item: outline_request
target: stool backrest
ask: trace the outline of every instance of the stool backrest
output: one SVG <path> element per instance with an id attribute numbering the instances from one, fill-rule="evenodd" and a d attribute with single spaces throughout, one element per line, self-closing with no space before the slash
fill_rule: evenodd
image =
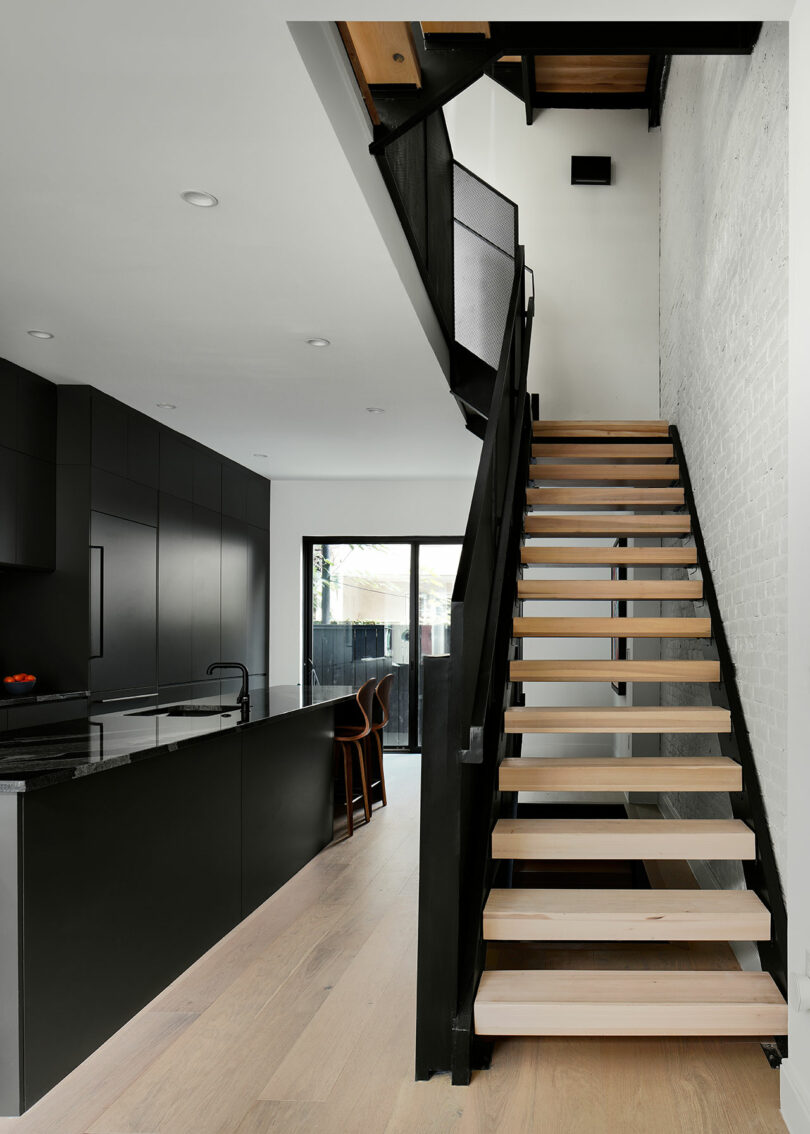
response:
<path id="1" fill-rule="evenodd" d="M 375 679 L 371 678 L 361 686 L 356 695 L 356 700 L 364 719 L 364 731 L 356 739 L 361 739 L 369 734 L 371 730 L 371 724 L 373 712 L 373 701 L 375 685 Z"/>
<path id="2" fill-rule="evenodd" d="M 390 718 L 390 702 L 391 690 L 394 678 L 393 673 L 388 673 L 376 684 L 375 699 L 374 727 L 380 729 L 386 726 Z"/>

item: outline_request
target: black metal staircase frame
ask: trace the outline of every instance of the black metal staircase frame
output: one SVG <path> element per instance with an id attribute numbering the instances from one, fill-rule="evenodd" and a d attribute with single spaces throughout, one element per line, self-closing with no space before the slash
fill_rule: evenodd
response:
<path id="1" fill-rule="evenodd" d="M 711 617 L 712 640 L 720 665 L 720 681 L 709 685 L 712 704 L 730 711 L 732 727 L 730 734 L 719 734 L 721 753 L 742 766 L 743 791 L 729 793 L 734 817 L 747 823 L 754 831 L 756 838 L 756 859 L 742 863 L 747 888 L 755 892 L 771 914 L 771 940 L 757 943 L 762 969 L 770 974 L 782 994 L 787 996 L 787 912 L 758 773 L 736 678 L 736 671 L 725 630 L 710 563 L 700 524 L 684 449 L 677 426 L 670 426 L 669 432 L 673 447 L 673 462 L 679 466 L 680 481 L 684 491 L 685 508 L 691 517 L 693 537 L 703 584 L 703 600 Z M 781 1057 L 787 1057 L 787 1036 L 774 1037 Z"/>
<path id="2" fill-rule="evenodd" d="M 520 656 L 520 642 L 512 639 L 511 624 L 518 607 L 517 593 L 527 473 L 531 448 L 531 415 L 526 380 L 534 300 L 526 302 L 523 248 L 516 258 L 509 317 L 451 607 L 451 654 L 425 658 L 420 847 L 419 926 L 417 996 L 416 1079 L 427 1079 L 436 1071 L 452 1071 L 453 1083 L 468 1084 L 473 1068 L 488 1065 L 490 1046 L 474 1037 L 473 1004 L 485 960 L 482 921 L 484 903 L 501 865 L 492 859 L 490 837 L 495 821 L 511 807 L 511 798 L 498 792 L 498 768 L 504 756 L 519 755 L 521 737 L 503 735 L 503 711 L 519 701 L 518 687 L 508 682 L 510 660 Z"/>

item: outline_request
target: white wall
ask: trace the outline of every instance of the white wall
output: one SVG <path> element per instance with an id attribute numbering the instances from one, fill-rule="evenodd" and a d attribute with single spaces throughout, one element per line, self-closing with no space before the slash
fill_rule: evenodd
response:
<path id="1" fill-rule="evenodd" d="M 297 684 L 301 682 L 302 662 L 303 559 L 301 542 L 305 536 L 319 537 L 464 536 L 473 485 L 472 480 L 377 480 L 346 480 L 273 481 L 271 491 L 270 574 L 270 684 Z"/>
<path id="2" fill-rule="evenodd" d="M 810 758 L 807 747 L 810 734 L 810 593 L 808 589 L 808 565 L 810 561 L 810 504 L 807 497 L 810 480 L 810 343 L 807 314 L 810 309 L 810 223 L 807 216 L 810 199 L 810 140 L 806 110 L 810 103 L 810 0 L 798 0 L 790 25 L 790 258 L 790 335 L 788 413 L 788 543 L 788 768 L 787 901 L 789 921 L 789 971 L 804 974 L 810 941 L 810 889 L 807 876 L 810 859 Z M 790 1056 L 781 1069 L 782 1111 L 792 1134 L 810 1134 L 810 1014 L 798 1012 L 791 1002 L 789 1020 Z"/>
<path id="3" fill-rule="evenodd" d="M 646 111 L 543 110 L 529 129 L 521 101 L 486 77 L 453 100 L 445 111 L 455 158 L 519 204 L 520 238 L 535 274 L 536 306 L 528 387 L 541 393 L 541 415 L 550 418 L 655 418 L 658 413 L 658 213 L 659 132 L 648 132 Z M 614 184 L 609 187 L 570 186 L 570 159 L 573 154 L 612 156 Z"/>
<path id="4" fill-rule="evenodd" d="M 661 415 L 679 426 L 725 627 L 729 640 L 780 869 L 786 870 L 787 536 L 788 245 L 787 240 L 787 24 L 766 24 L 752 56 L 679 57 L 673 62 L 662 123 L 661 216 Z M 720 798 L 690 795 L 676 800 L 679 813 L 695 817 L 719 816 Z M 702 737 L 664 736 L 661 750 L 670 755 L 704 752 Z M 698 691 L 688 686 L 664 685 L 668 703 L 694 703 Z M 684 656 L 690 645 L 667 639 L 662 656 Z"/>

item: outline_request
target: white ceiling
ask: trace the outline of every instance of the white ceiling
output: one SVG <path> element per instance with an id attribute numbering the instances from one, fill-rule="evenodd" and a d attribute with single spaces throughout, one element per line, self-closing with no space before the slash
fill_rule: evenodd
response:
<path id="1" fill-rule="evenodd" d="M 137 5 L 117 0 L 4 0 L 0 46 L 0 149 L 4 166 L 0 187 L 0 355 L 58 382 L 90 383 L 270 477 L 467 477 L 474 474 L 481 445 L 468 432 L 277 7 L 267 0 L 141 0 Z M 221 198 L 216 209 L 190 208 L 178 194 L 200 188 Z M 304 345 L 313 334 L 332 339 L 331 348 L 318 350 Z M 30 328 L 50 329 L 56 338 L 42 342 L 25 335 Z M 158 411 L 156 402 L 176 402 L 176 411 Z M 366 406 L 384 407 L 385 415 L 368 415 Z"/>

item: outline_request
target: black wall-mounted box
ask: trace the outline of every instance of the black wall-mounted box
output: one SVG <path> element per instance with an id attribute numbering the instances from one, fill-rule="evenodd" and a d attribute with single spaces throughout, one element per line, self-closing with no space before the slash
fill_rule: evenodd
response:
<path id="1" fill-rule="evenodd" d="M 571 185 L 611 185 L 611 156 L 571 156 Z"/>

